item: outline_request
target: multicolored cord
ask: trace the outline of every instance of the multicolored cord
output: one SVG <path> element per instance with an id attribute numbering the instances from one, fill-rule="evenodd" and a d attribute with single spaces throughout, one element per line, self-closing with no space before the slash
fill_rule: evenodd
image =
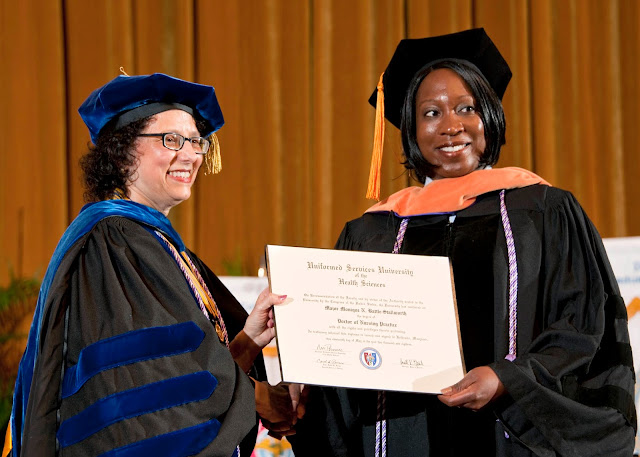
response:
<path id="1" fill-rule="evenodd" d="M 509 267 L 509 353 L 505 358 L 511 362 L 516 358 L 517 340 L 517 302 L 518 280 L 518 274 L 516 254 L 514 239 L 505 202 L 505 190 L 500 191 L 500 208 L 503 227 L 506 239 Z"/>
<path id="2" fill-rule="evenodd" d="M 518 274 L 515 244 L 505 201 L 505 190 L 500 191 L 500 208 L 501 218 L 506 240 L 507 250 L 509 265 L 509 353 L 505 358 L 510 361 L 515 360 L 517 353 L 517 308 Z M 375 456 L 378 457 L 386 457 L 386 396 L 384 391 L 378 391 Z M 409 220 L 408 218 L 404 218 L 401 222 L 394 246 L 393 253 L 396 254 L 400 252 Z M 505 431 L 505 437 L 509 439 L 509 435 Z"/>
<path id="3" fill-rule="evenodd" d="M 386 396 L 385 391 L 378 391 L 377 411 L 376 434 L 375 457 L 386 457 L 386 440 L 387 432 L 386 427 L 387 423 L 386 418 Z M 398 254 L 402 246 L 409 220 L 409 218 L 403 218 L 400 224 L 393 250 L 393 254 Z"/>
<path id="4" fill-rule="evenodd" d="M 157 230 L 153 232 L 164 242 L 186 279 L 200 308 L 207 318 L 212 321 L 219 339 L 228 347 L 229 343 L 228 333 L 220 312 L 212 296 L 198 270 L 189 257 L 186 252 L 179 253 L 175 247 L 161 232 Z"/>

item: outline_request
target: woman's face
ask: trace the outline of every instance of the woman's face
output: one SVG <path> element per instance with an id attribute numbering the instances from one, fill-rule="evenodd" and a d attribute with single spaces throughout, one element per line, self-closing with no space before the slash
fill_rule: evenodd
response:
<path id="1" fill-rule="evenodd" d="M 153 208 L 167 215 L 170 209 L 190 197 L 191 189 L 203 160 L 203 156 L 194 152 L 190 142 L 186 141 L 180 151 L 169 150 L 163 146 L 162 137 L 139 137 L 134 146 L 138 164 L 127 185 L 128 194 L 131 200 Z M 177 133 L 187 138 L 200 136 L 193 117 L 184 111 L 175 109 L 156 114 L 141 133 L 165 133 L 170 132 Z"/>
<path id="2" fill-rule="evenodd" d="M 419 87 L 416 96 L 416 141 L 424 159 L 432 165 L 431 179 L 437 179 L 464 176 L 478 168 L 480 159 L 486 148 L 483 122 L 476 108 L 476 101 L 464 80 L 455 71 L 448 69 L 436 69 L 426 76 Z"/>

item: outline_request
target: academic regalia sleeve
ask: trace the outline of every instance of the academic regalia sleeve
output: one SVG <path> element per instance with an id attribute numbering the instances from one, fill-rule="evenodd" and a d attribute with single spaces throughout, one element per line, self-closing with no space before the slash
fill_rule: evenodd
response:
<path id="1" fill-rule="evenodd" d="M 512 438 L 523 442 L 539 455 L 585 456 L 589 455 L 628 456 L 632 454 L 636 422 L 633 400 L 634 376 L 626 318 L 626 310 L 599 235 L 574 197 L 566 191 L 551 189 L 547 192 L 541 243 L 543 253 L 539 283 L 540 292 L 536 309 L 543 327 L 528 347 L 519 347 L 517 357 L 513 363 L 505 360 L 492 364 L 493 368 L 504 385 L 512 402 L 499 402 L 496 407 L 498 416 Z"/>
<path id="2" fill-rule="evenodd" d="M 211 324 L 199 308 L 179 267 L 153 234 L 140 224 L 121 217 L 111 217 L 101 221 L 68 251 L 52 283 L 45 307 L 39 349 L 24 425 L 22 455 L 53 456 L 57 445 L 68 456 L 103 455 L 199 455 L 229 457 L 255 424 L 254 390 L 248 379 L 236 365 L 224 344 L 220 342 Z"/>

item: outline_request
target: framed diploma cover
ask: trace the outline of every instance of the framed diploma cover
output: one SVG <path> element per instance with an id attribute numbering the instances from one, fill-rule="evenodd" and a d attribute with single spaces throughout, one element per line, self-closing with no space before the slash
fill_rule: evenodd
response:
<path id="1" fill-rule="evenodd" d="M 448 258 L 424 256 L 306 248 L 268 245 L 266 249 L 270 289 L 274 293 L 288 296 L 284 303 L 275 307 L 276 337 L 282 380 L 286 382 L 356 388 L 434 393 L 459 381 L 465 374 L 451 266 Z"/>

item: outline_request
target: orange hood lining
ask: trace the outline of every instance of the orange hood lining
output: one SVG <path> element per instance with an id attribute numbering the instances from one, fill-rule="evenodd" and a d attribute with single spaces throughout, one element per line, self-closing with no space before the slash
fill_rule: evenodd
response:
<path id="1" fill-rule="evenodd" d="M 530 171 L 516 167 L 505 167 L 505 168 L 477 170 L 461 177 L 453 178 L 446 178 L 435 180 L 423 187 L 408 187 L 393 194 L 386 199 L 370 207 L 366 212 L 393 212 L 402 217 L 439 213 L 448 213 L 462 210 L 472 205 L 478 196 L 497 190 L 519 188 L 539 184 L 551 186 L 547 181 Z"/>

